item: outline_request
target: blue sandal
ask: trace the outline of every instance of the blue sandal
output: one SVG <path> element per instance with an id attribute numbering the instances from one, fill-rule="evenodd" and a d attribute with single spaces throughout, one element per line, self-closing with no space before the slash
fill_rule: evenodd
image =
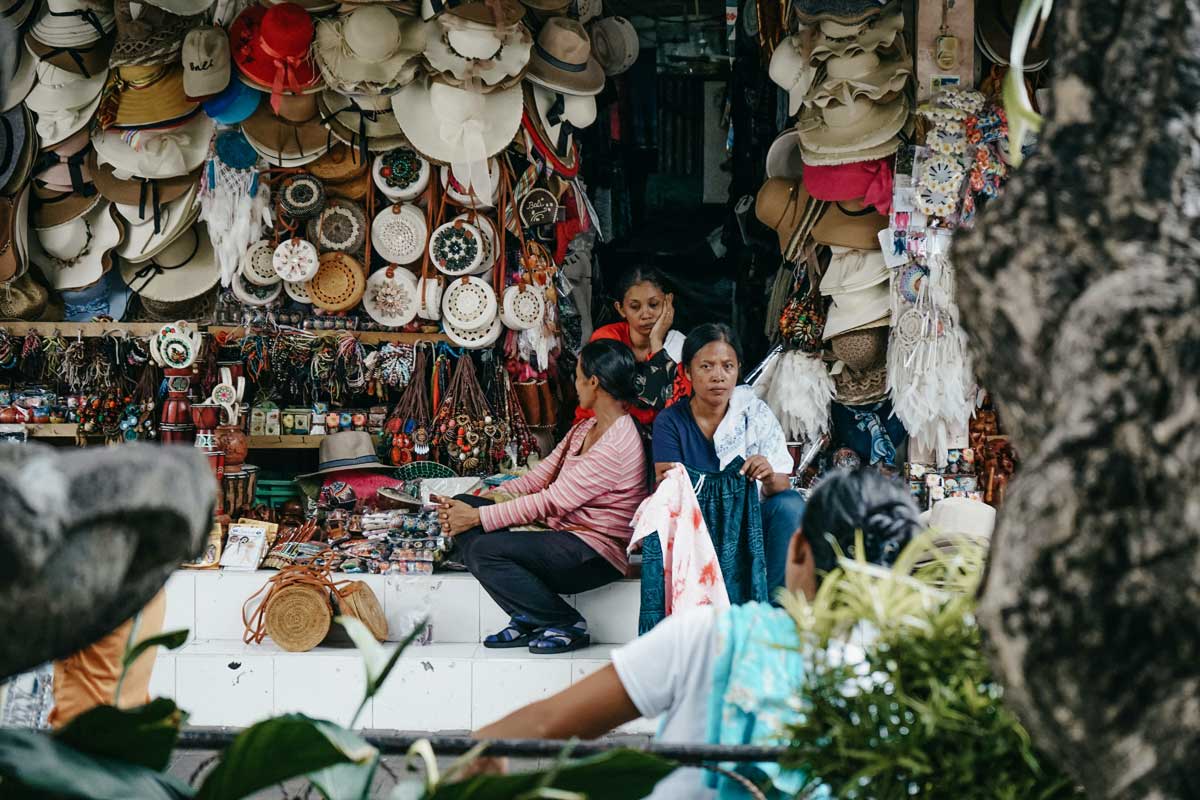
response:
<path id="1" fill-rule="evenodd" d="M 570 652 L 588 647 L 590 643 L 590 635 L 584 622 L 570 627 L 550 627 L 542 629 L 536 638 L 529 642 L 528 650 L 534 654 L 554 654 Z"/>
<path id="2" fill-rule="evenodd" d="M 497 633 L 486 636 L 483 642 L 484 647 L 495 649 L 504 649 L 528 646 L 534 637 L 535 631 L 517 620 L 510 620 L 509 625 Z"/>

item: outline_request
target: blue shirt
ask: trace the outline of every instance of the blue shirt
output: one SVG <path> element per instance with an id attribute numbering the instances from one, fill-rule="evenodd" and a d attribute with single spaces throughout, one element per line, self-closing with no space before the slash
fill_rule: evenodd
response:
<path id="1" fill-rule="evenodd" d="M 713 442 L 704 435 L 690 412 L 690 397 L 679 400 L 659 413 L 654 422 L 652 437 L 653 459 L 655 463 L 681 463 L 696 471 L 713 473 L 720 472 L 720 462 Z"/>

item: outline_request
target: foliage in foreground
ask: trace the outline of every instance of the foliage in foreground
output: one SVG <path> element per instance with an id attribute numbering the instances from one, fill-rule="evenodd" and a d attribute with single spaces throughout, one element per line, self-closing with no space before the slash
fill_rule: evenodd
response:
<path id="1" fill-rule="evenodd" d="M 985 553 L 968 541 L 957 542 L 955 554 L 938 552 L 929 533 L 910 544 L 891 571 L 868 563 L 860 556 L 842 557 L 839 568 L 826 577 L 812 603 L 791 596 L 786 604 L 799 629 L 807 671 L 800 701 L 805 720 L 791 730 L 791 762 L 842 800 L 1053 800 L 1082 796 L 1066 777 L 1038 755 L 1021 723 L 1002 704 L 1002 689 L 991 673 L 973 611 Z"/>

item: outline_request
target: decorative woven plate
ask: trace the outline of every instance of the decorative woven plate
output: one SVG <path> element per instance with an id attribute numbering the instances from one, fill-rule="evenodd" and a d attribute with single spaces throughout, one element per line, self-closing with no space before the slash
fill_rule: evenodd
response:
<path id="1" fill-rule="evenodd" d="M 325 192 L 323 184 L 314 176 L 302 173 L 285 181 L 280 198 L 280 205 L 285 214 L 295 220 L 305 220 L 316 217 L 323 210 L 325 203 Z"/>
<path id="2" fill-rule="evenodd" d="M 473 273 L 477 275 L 482 275 L 491 271 L 495 264 L 496 255 L 499 250 L 499 241 L 496 226 L 492 219 L 484 214 L 475 214 L 465 213 L 456 217 L 454 221 L 461 220 L 472 224 L 481 232 L 481 242 L 483 253 L 483 257 L 479 266 Z"/>
<path id="3" fill-rule="evenodd" d="M 344 311 L 356 305 L 363 297 L 366 284 L 366 279 L 361 264 L 349 255 L 342 253 L 326 253 L 320 257 L 318 273 L 308 282 L 307 288 L 314 306 L 332 312 Z"/>
<path id="4" fill-rule="evenodd" d="M 375 322 L 388 327 L 402 327 L 412 321 L 417 314 L 419 301 L 417 281 L 409 270 L 398 266 L 390 266 L 373 272 L 368 280 L 363 300 L 363 307 Z"/>
<path id="5" fill-rule="evenodd" d="M 353 254 L 359 254 L 364 246 L 367 226 L 365 214 L 361 207 L 347 200 L 336 198 L 330 200 L 319 216 L 308 223 L 308 238 L 316 243 L 320 252 L 345 252 Z"/>
<path id="6" fill-rule="evenodd" d="M 506 327 L 515 330 L 529 330 L 540 326 L 544 319 L 546 307 L 544 295 L 541 290 L 522 285 L 509 287 L 504 293 L 502 319 Z"/>
<path id="7" fill-rule="evenodd" d="M 307 305 L 313 303 L 307 289 L 307 282 L 292 282 L 284 281 L 284 290 L 291 299 L 300 304 Z"/>
<path id="8" fill-rule="evenodd" d="M 481 349 L 493 345 L 499 338 L 504 328 L 499 319 L 495 319 L 490 326 L 474 332 L 464 331 L 448 323 L 444 324 L 444 329 L 447 336 L 457 345 L 469 349 Z"/>
<path id="9" fill-rule="evenodd" d="M 897 281 L 897 291 L 904 300 L 910 304 L 916 305 L 922 293 L 923 284 L 929 273 L 926 267 L 916 264 L 909 264 L 901 269 Z"/>
<path id="10" fill-rule="evenodd" d="M 259 286 L 272 286 L 281 280 L 273 265 L 273 256 L 275 248 L 269 240 L 260 240 L 250 246 L 243 255 L 240 264 L 241 273 L 247 282 Z"/>
<path id="11" fill-rule="evenodd" d="M 443 292 L 442 303 L 442 312 L 447 324 L 467 333 L 484 330 L 496 320 L 497 308 L 497 298 L 491 286 L 479 278 L 469 277 L 452 281 Z"/>
<path id="12" fill-rule="evenodd" d="M 399 264 L 410 264 L 420 259 L 425 251 L 428 235 L 428 230 L 423 212 L 415 206 L 407 204 L 398 204 L 385 208 L 376 215 L 371 227 L 371 239 L 374 250 L 385 262 Z"/>
<path id="13" fill-rule="evenodd" d="M 246 281 L 241 272 L 235 274 L 232 283 L 232 290 L 235 297 L 244 304 L 250 306 L 263 306 L 268 305 L 277 300 L 282 291 L 281 282 L 277 282 L 271 286 L 259 286 Z"/>
<path id="14" fill-rule="evenodd" d="M 483 236 L 476 226 L 459 218 L 438 227 L 429 239 L 429 253 L 435 267 L 445 274 L 455 277 L 473 273 L 477 271 L 484 258 Z"/>
<path id="15" fill-rule="evenodd" d="M 446 166 L 441 167 L 441 182 L 448 198 L 453 202 L 461 206 L 479 209 L 489 209 L 493 207 L 497 199 L 500 176 L 499 164 L 494 157 L 488 161 L 488 169 L 492 185 L 492 191 L 489 197 L 478 196 L 478 192 L 469 191 L 457 181 L 451 179 L 450 168 Z"/>
<path id="16" fill-rule="evenodd" d="M 398 148 L 381 154 L 375 158 L 372 170 L 375 184 L 385 196 L 396 201 L 404 201 L 416 199 L 427 189 L 431 175 L 430 163 L 410 148 Z"/>
<path id="17" fill-rule="evenodd" d="M 274 251 L 272 259 L 273 266 L 278 276 L 286 281 L 299 282 L 310 280 L 317 272 L 319 266 L 317 248 L 310 242 L 301 238 L 293 238 L 279 244 Z"/>

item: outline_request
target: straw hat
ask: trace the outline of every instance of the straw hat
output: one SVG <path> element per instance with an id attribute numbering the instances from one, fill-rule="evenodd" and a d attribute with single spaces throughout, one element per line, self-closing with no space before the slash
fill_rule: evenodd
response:
<path id="1" fill-rule="evenodd" d="M 812 239 L 818 243 L 830 246 L 841 246 L 865 250 L 880 249 L 878 236 L 879 232 L 888 227 L 888 217 L 878 213 L 875 209 L 864 206 L 860 199 L 829 203 L 826 211 L 814 225 L 811 231 Z"/>
<path id="2" fill-rule="evenodd" d="M 37 230 L 55 227 L 68 223 L 91 212 L 104 199 L 96 192 L 87 195 L 70 191 L 61 191 L 48 189 L 32 184 L 30 227 Z"/>
<path id="3" fill-rule="evenodd" d="M 111 253 L 122 241 L 123 229 L 110 202 L 99 202 L 88 214 L 55 227 L 38 230 L 37 235 L 31 238 L 31 260 L 39 267 L 50 286 L 57 290 L 85 287 L 97 281 L 112 266 Z"/>
<path id="4" fill-rule="evenodd" d="M 629 70 L 637 60 L 640 52 L 640 40 L 636 29 L 628 19 L 618 16 L 610 16 L 596 21 L 588 28 L 595 58 L 607 76 L 619 75 Z"/>
<path id="5" fill-rule="evenodd" d="M 795 242 L 801 246 L 806 243 L 818 221 L 826 211 L 826 204 L 812 198 L 798 179 L 771 178 L 764 183 L 757 194 L 755 212 L 758 220 L 777 233 L 782 253 L 788 255 L 789 245 Z"/>
<path id="6" fill-rule="evenodd" d="M 120 273 L 130 289 L 146 299 L 161 303 L 176 303 L 203 296 L 220 281 L 220 269 L 205 223 L 194 224 L 162 250 L 151 260 L 141 265 L 122 263 Z"/>
<path id="7" fill-rule="evenodd" d="M 156 218 L 152 208 L 138 204 L 116 204 L 117 211 L 126 222 L 126 239 L 116 251 L 124 263 L 141 264 L 155 257 L 187 232 L 195 222 L 200 212 L 199 181 L 191 185 L 185 193 L 176 199 L 160 207 Z"/>
<path id="8" fill-rule="evenodd" d="M 393 112 L 390 98 L 386 95 L 349 97 L 327 90 L 320 95 L 318 104 L 323 121 L 338 140 L 355 148 L 364 162 L 368 159 L 368 152 L 378 152 L 392 149 L 405 141 L 400 125 Z"/>
<path id="9" fill-rule="evenodd" d="M 116 271 L 110 271 L 90 286 L 79 289 L 63 291 L 61 294 L 64 307 L 64 322 L 87 322 L 99 317 L 107 318 L 118 321 L 124 316 L 131 293 Z"/>
<path id="10" fill-rule="evenodd" d="M 0 197 L 0 284 L 6 285 L 25 274 L 28 266 L 28 221 L 30 188 L 27 184 L 16 197 Z M 5 287 L 0 287 L 0 295 L 5 291 Z"/>
<path id="11" fill-rule="evenodd" d="M 331 145 L 329 134 L 319 119 L 316 95 L 284 95 L 280 101 L 277 114 L 269 104 L 261 104 L 253 114 L 242 123 L 241 128 L 247 140 L 257 151 L 271 162 L 285 166 L 300 166 L 315 160 L 328 151 Z"/>
<path id="12" fill-rule="evenodd" d="M 18 32 L 24 28 L 27 21 L 38 6 L 37 0 L 3 0 L 0 4 L 0 16 L 8 21 L 10 33 Z"/>
<path id="13" fill-rule="evenodd" d="M 338 92 L 353 93 L 368 91 L 384 91 L 411 82 L 418 74 L 418 58 L 425 45 L 425 27 L 419 20 L 403 18 L 383 5 L 363 5 L 343 16 L 318 22 L 316 30 L 315 58 L 327 85 Z"/>
<path id="14" fill-rule="evenodd" d="M 413 320 L 417 314 L 419 298 L 417 281 L 409 270 L 394 265 L 373 272 L 368 280 L 363 300 L 363 307 L 374 321 L 386 327 L 403 327 Z"/>
<path id="15" fill-rule="evenodd" d="M 823 20 L 833 20 L 846 25 L 864 22 L 883 13 L 886 6 L 878 0 L 798 0 L 792 5 L 800 22 L 813 23 Z"/>
<path id="16" fill-rule="evenodd" d="M 224 92 L 231 84 L 231 57 L 228 36 L 223 28 L 216 26 L 199 26 L 188 31 L 184 40 L 181 53 L 181 62 L 184 68 L 183 90 L 187 98 L 197 100 L 214 97 Z"/>
<path id="17" fill-rule="evenodd" d="M 825 77 L 805 98 L 806 103 L 825 108 L 833 103 L 849 104 L 857 98 L 866 98 L 873 101 L 878 101 L 905 88 L 912 75 L 912 70 L 902 47 L 899 55 L 895 59 L 881 60 L 878 54 L 870 51 L 827 59 L 825 63 Z"/>
<path id="18" fill-rule="evenodd" d="M 199 103 L 186 98 L 183 88 L 184 71 L 181 65 L 125 66 L 116 68 L 107 88 L 107 95 L 99 113 L 99 124 L 102 129 L 114 128 L 127 129 L 172 127 L 199 111 Z"/>
<path id="19" fill-rule="evenodd" d="M 36 70 L 37 60 L 27 47 L 16 47 L 18 60 L 14 71 L 0 87 L 0 113 L 6 113 L 20 105 L 31 91 L 37 79 Z"/>
<path id="20" fill-rule="evenodd" d="M 361 263 L 347 253 L 331 253 L 320 256 L 318 273 L 307 283 L 308 293 L 314 306 L 329 312 L 338 312 L 350 309 L 362 300 L 366 285 L 366 277 Z"/>
<path id="21" fill-rule="evenodd" d="M 880 250 L 862 250 L 834 245 L 831 249 L 831 259 L 818 287 L 822 295 L 833 296 L 862 290 L 889 280 L 890 271 Z"/>
<path id="22" fill-rule="evenodd" d="M 591 41 L 586 31 L 578 21 L 562 17 L 549 18 L 539 33 L 531 58 L 527 74 L 530 80 L 554 90 L 569 94 L 595 95 L 602 91 L 605 80 L 605 72 L 592 55 Z"/>
<path id="23" fill-rule="evenodd" d="M 474 22 L 493 25 L 499 28 L 506 28 L 518 24 L 525 15 L 525 10 L 518 0 L 496 0 L 492 2 L 485 0 L 422 0 L 420 4 L 420 14 L 423 20 L 430 20 L 446 14 Z M 496 19 L 495 12 L 500 11 L 501 19 Z"/>
<path id="24" fill-rule="evenodd" d="M 975 16 L 976 40 L 984 52 L 993 63 L 1003 66 L 1008 65 L 1013 38 L 1013 33 L 1016 16 L 1021 4 L 1018 0 L 991 0 L 978 4 Z M 1043 37 L 1036 47 L 1031 46 L 1026 50 L 1025 64 L 1026 70 L 1033 71 L 1041 69 L 1048 63 L 1049 55 L 1047 37 Z"/>
<path id="25" fill-rule="evenodd" d="M 347 145 L 338 142 L 325 154 L 308 166 L 307 171 L 311 174 L 325 183 L 327 191 L 330 185 L 342 183 L 361 176 L 366 173 L 369 167 L 369 163 L 358 158 L 356 152 Z"/>
<path id="26" fill-rule="evenodd" d="M 415 200 L 425 192 L 430 180 L 432 170 L 429 162 L 413 150 L 408 148 L 396 148 L 375 157 L 372 167 L 372 177 L 377 187 L 390 201 L 397 202 Z"/>
<path id="27" fill-rule="evenodd" d="M 0 286 L 0 319 L 7 320 L 33 321 L 41 319 L 45 314 L 49 300 L 49 292 L 30 274 L 26 274 Z"/>
<path id="28" fill-rule="evenodd" d="M 892 102 L 877 104 L 864 97 L 857 97 L 848 103 L 832 103 L 823 108 L 810 108 L 803 113 L 797 126 L 802 148 L 809 153 L 842 155 L 860 153 L 888 143 L 903 129 L 909 117 L 909 104 L 905 95 L 898 95 Z"/>
<path id="29" fill-rule="evenodd" d="M 16 187 L 22 186 L 27 182 L 32 171 L 38 144 L 36 134 L 35 124 L 29 111 L 24 105 L 19 105 L 0 116 L 0 194 L 6 195 L 11 194 Z"/>
<path id="30" fill-rule="evenodd" d="M 823 338 L 827 341 L 843 333 L 869 326 L 880 327 L 888 325 L 891 313 L 890 289 L 886 282 L 877 284 L 859 290 L 833 296 L 827 315 Z"/>
<path id="31" fill-rule="evenodd" d="M 787 109 L 790 116 L 798 113 L 817 76 L 818 69 L 811 61 L 805 47 L 805 38 L 799 34 L 784 39 L 775 50 L 769 63 L 768 74 L 771 80 L 788 94 L 789 104 Z"/>
<path id="32" fill-rule="evenodd" d="M 364 201 L 370 190 L 372 179 L 370 173 L 365 172 L 361 175 L 340 183 L 326 183 L 327 194 L 331 197 L 336 197 L 356 202 Z"/>
<path id="33" fill-rule="evenodd" d="M 347 431 L 327 435 L 322 439 L 319 450 L 317 471 L 296 476 L 296 481 L 336 472 L 356 470 L 388 470 L 388 467 L 380 462 L 376 453 L 374 443 L 369 433 L 358 431 Z"/>
<path id="34" fill-rule="evenodd" d="M 45 9 L 28 33 L 36 40 L 52 47 L 76 47 L 85 46 L 104 38 L 115 26 L 115 18 L 112 12 L 101 6 L 91 7 L 82 0 L 46 0 Z"/>
<path id="35" fill-rule="evenodd" d="M 825 20 L 819 23 L 819 32 L 810 52 L 811 60 L 819 62 L 834 57 L 839 57 L 880 50 L 889 50 L 904 40 L 901 35 L 904 25 L 903 13 L 899 13 L 899 6 L 895 6 L 896 13 L 883 13 L 860 25 L 847 26 L 833 20 Z"/>
<path id="36" fill-rule="evenodd" d="M 314 23 L 309 12 L 295 3 L 286 2 L 267 8 L 257 5 L 250 6 L 235 19 L 229 31 L 231 49 L 239 72 L 255 86 L 271 92 L 271 105 L 277 107 L 283 94 L 301 93 L 319 87 L 322 80 L 310 53 L 315 35 Z"/>
<path id="37" fill-rule="evenodd" d="M 533 37 L 524 26 L 518 25 L 507 28 L 497 28 L 487 24 L 471 22 L 449 15 L 445 15 L 427 26 L 431 29 L 424 47 L 424 58 L 430 69 L 443 81 L 460 87 L 469 80 L 479 91 L 486 92 L 515 86 L 525 74 L 530 60 L 533 43 Z"/>
<path id="38" fill-rule="evenodd" d="M 773 178 L 797 179 L 803 175 L 804 165 L 799 144 L 799 133 L 793 128 L 788 128 L 780 133 L 769 147 L 766 159 L 766 178 Z"/>
<path id="39" fill-rule="evenodd" d="M 118 174 L 155 179 L 179 177 L 193 172 L 205 162 L 215 126 L 212 119 L 202 114 L 197 114 L 181 125 L 167 130 L 137 132 L 132 134 L 114 130 L 99 132 L 92 137 L 99 164 L 110 164 Z"/>
<path id="40" fill-rule="evenodd" d="M 430 160 L 442 164 L 464 165 L 466 172 L 471 172 L 469 165 L 482 165 L 486 160 L 502 151 L 511 143 L 521 124 L 523 94 L 518 86 L 482 95 L 422 79 L 406 86 L 392 98 L 393 108 L 402 131 L 416 150 Z"/>

